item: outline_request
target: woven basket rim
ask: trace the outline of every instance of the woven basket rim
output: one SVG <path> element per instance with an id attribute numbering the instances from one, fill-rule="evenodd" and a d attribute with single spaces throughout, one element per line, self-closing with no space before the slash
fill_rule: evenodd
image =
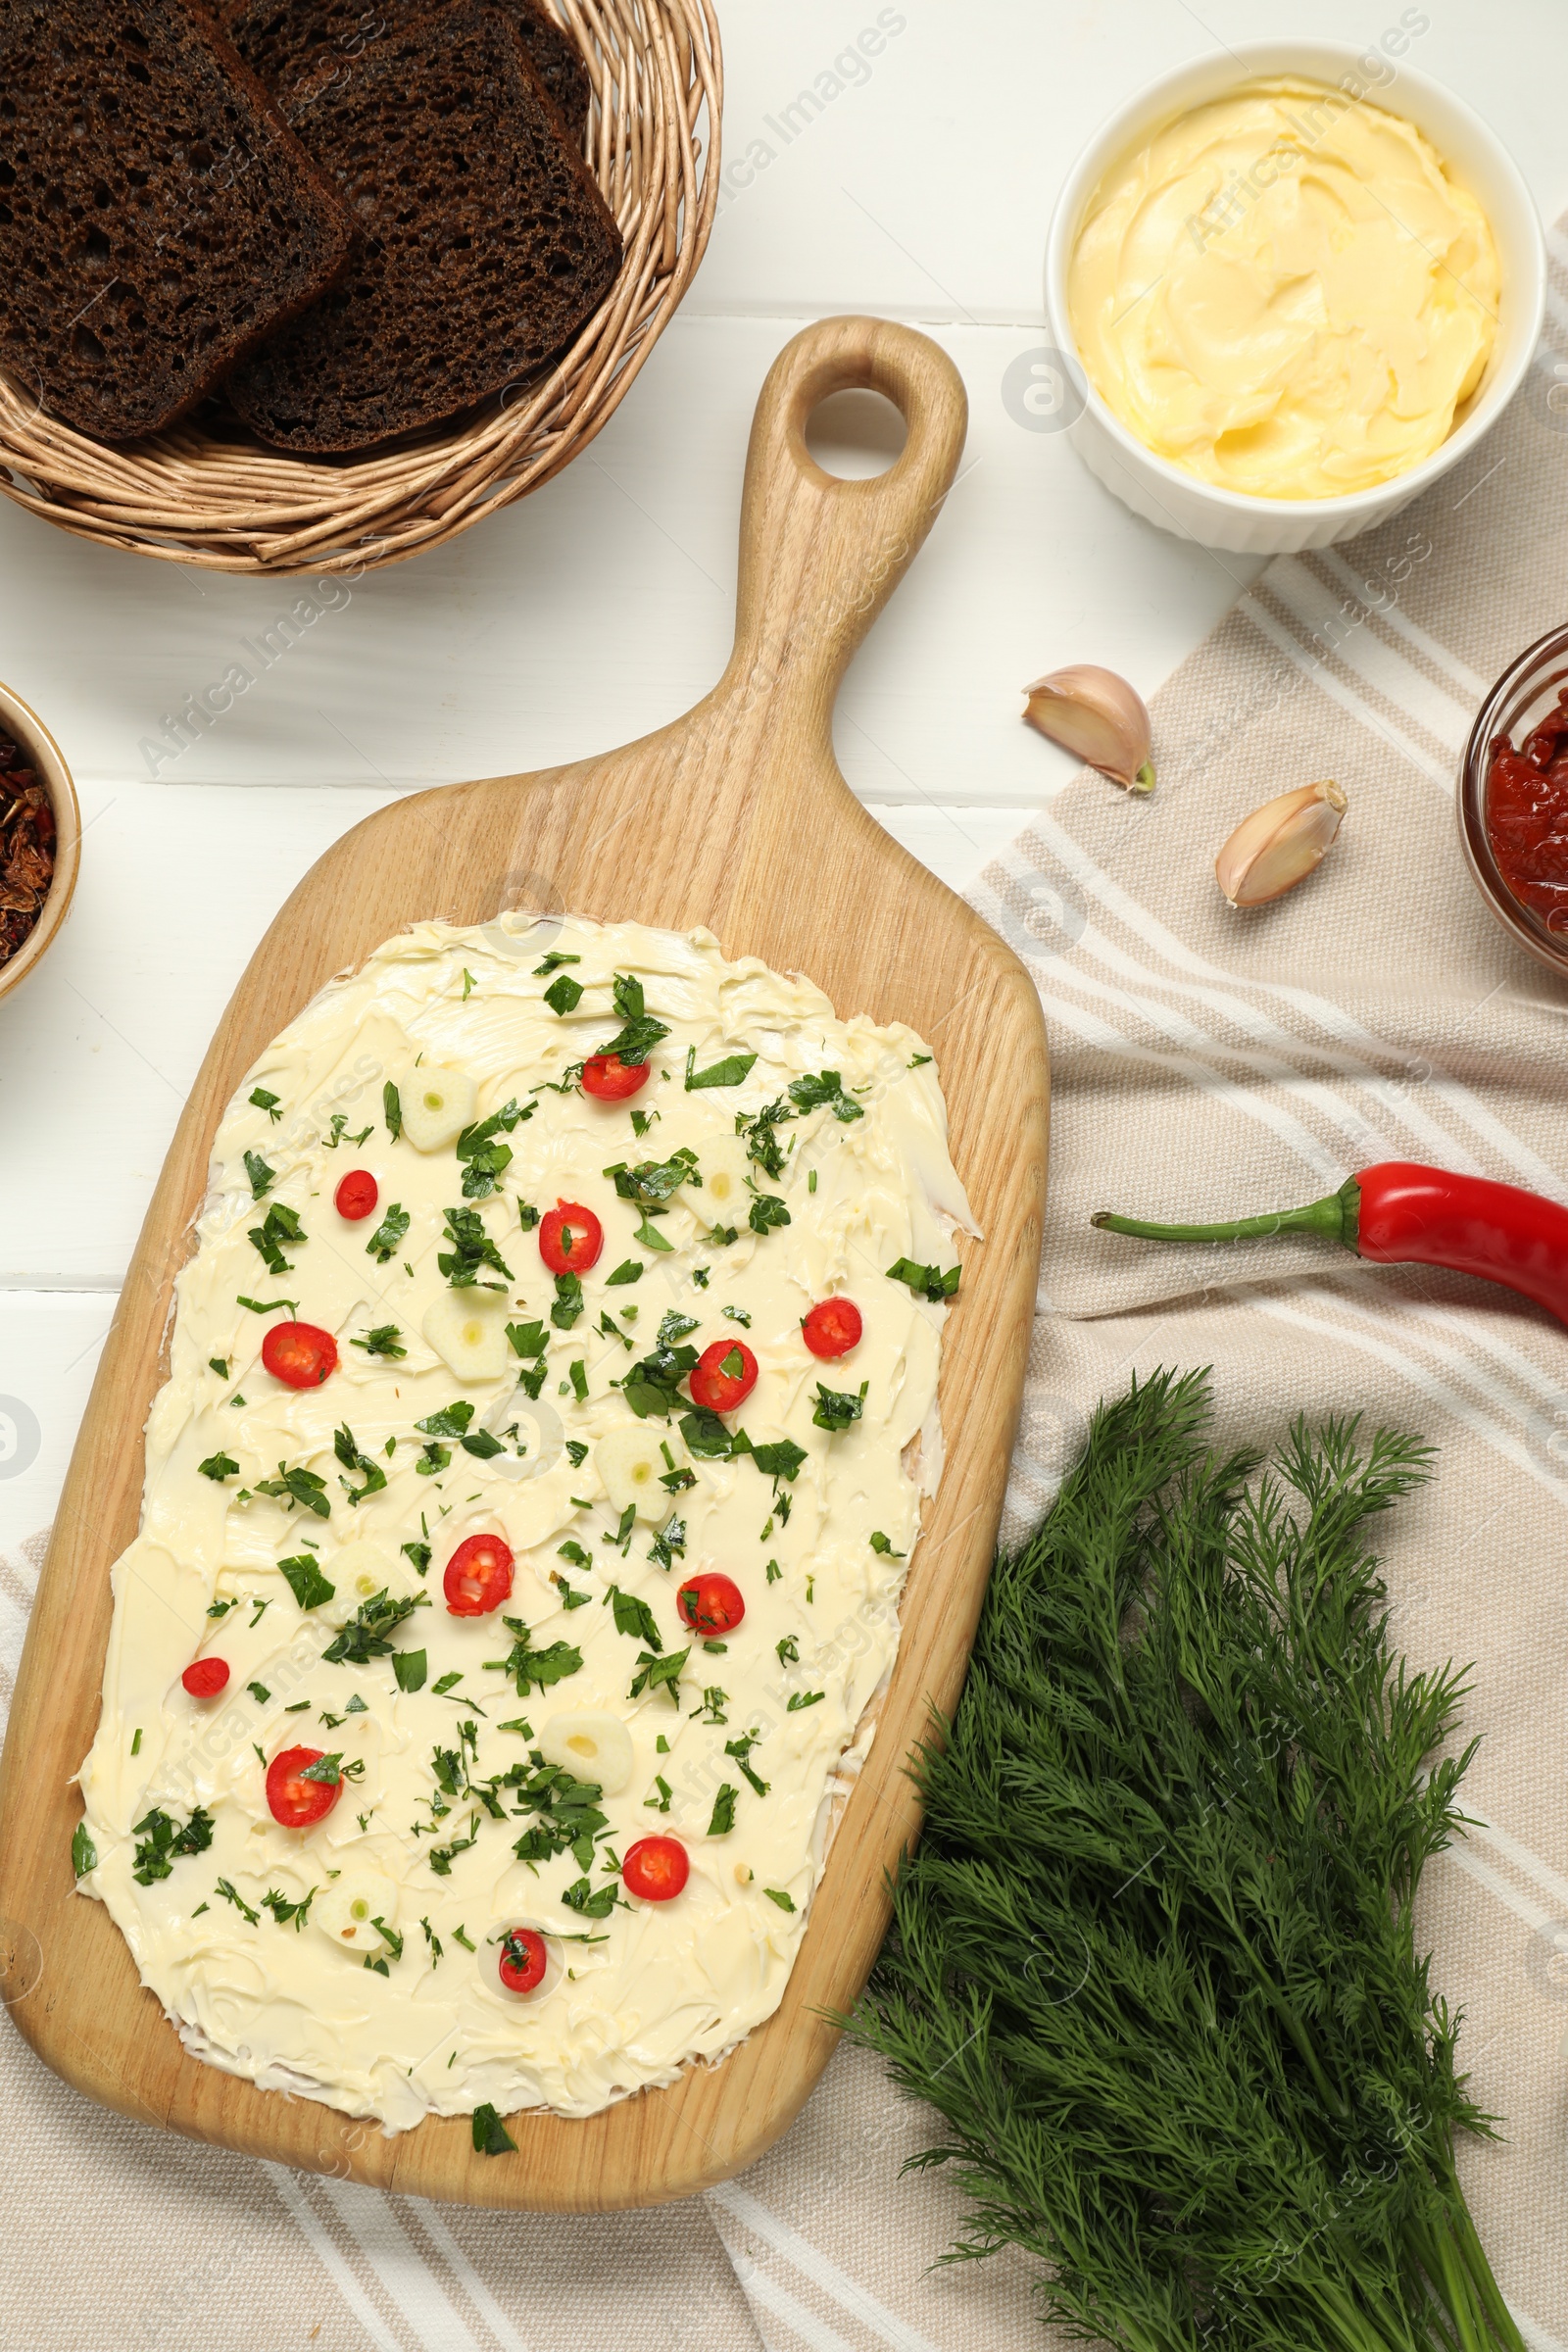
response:
<path id="1" fill-rule="evenodd" d="M 181 564 L 243 574 L 336 573 L 354 577 L 434 548 L 551 480 L 605 428 L 679 305 L 706 251 L 718 200 L 723 70 L 714 0 L 541 0 L 582 49 L 594 89 L 584 152 L 625 242 L 623 264 L 604 303 L 543 378 L 503 391 L 455 423 L 362 458 L 294 456 L 186 420 L 144 440 L 112 447 L 43 413 L 39 397 L 0 371 L 0 494 L 76 537 Z"/>

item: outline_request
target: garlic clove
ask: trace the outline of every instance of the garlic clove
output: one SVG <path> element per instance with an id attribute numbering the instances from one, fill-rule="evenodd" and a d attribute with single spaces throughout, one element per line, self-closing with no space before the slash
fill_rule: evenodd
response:
<path id="1" fill-rule="evenodd" d="M 1151 725 L 1148 709 L 1133 687 L 1119 675 L 1098 665 L 1078 663 L 1045 675 L 1026 688 L 1025 720 L 1050 739 L 1126 788 L 1143 793 L 1152 792 L 1155 778 L 1151 754 Z"/>
<path id="2" fill-rule="evenodd" d="M 1214 863 L 1220 891 L 1234 906 L 1264 905 L 1289 891 L 1314 870 L 1338 835 L 1348 805 L 1344 791 L 1333 780 L 1321 780 L 1276 797 L 1246 817 L 1225 843 Z"/>

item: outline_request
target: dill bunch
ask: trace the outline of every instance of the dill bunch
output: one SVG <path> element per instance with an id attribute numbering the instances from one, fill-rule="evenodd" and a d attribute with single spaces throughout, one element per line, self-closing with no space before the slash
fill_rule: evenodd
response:
<path id="1" fill-rule="evenodd" d="M 1367 1524 L 1428 1476 L 1429 1447 L 1382 1430 L 1362 1448 L 1354 1420 L 1294 1430 L 1271 1463 L 1206 1453 L 1207 1379 L 1160 1373 L 1099 1410 L 1084 1453 L 1038 1533 L 996 1565 L 960 1707 L 913 1758 L 927 1823 L 897 1883 L 893 1931 L 851 2030 L 946 2121 L 947 2137 L 913 2162 L 955 2167 L 973 2208 L 953 2260 L 1019 2244 L 1044 2262 L 1047 2316 L 1130 2352 L 1524 2352 L 1462 2199 L 1451 2155 L 1456 2131 L 1491 2132 L 1455 2068 L 1457 2021 L 1434 1995 L 1413 1936 L 1412 1904 L 1423 1864 L 1449 1841 L 1466 1754 L 1427 1765 L 1456 1720 L 1466 1673 L 1414 1674 L 1394 1653 Z"/>

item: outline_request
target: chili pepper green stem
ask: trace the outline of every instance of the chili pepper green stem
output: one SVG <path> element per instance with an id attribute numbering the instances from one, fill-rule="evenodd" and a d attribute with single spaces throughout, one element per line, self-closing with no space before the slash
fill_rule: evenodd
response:
<path id="1" fill-rule="evenodd" d="M 1090 1220 L 1094 1227 L 1139 1238 L 1174 1242 L 1222 1242 L 1270 1238 L 1283 1233 L 1303 1233 L 1335 1241 L 1355 1254 L 1358 1243 L 1360 1189 L 1353 1177 L 1332 1195 L 1287 1211 L 1211 1223 L 1153 1223 L 1104 1211 L 1095 1213 Z"/>

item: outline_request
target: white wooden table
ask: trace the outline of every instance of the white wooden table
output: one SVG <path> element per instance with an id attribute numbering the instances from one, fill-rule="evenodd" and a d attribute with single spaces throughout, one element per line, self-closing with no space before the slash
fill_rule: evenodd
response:
<path id="1" fill-rule="evenodd" d="M 37 975 L 0 1006 L 0 1551 L 49 1519 L 118 1287 L 177 1110 L 231 986 L 281 899 L 322 848 L 391 794 L 455 778 L 544 766 L 640 734 L 686 709 L 717 674 L 729 646 L 741 467 L 755 396 L 773 355 L 804 318 L 856 308 L 911 320 L 938 336 L 965 374 L 973 410 L 966 468 L 924 553 L 849 677 L 838 713 L 839 758 L 856 791 L 916 855 L 960 889 L 1071 771 L 1067 761 L 1019 724 L 1021 684 L 1071 659 L 1109 663 L 1150 693 L 1214 622 L 1256 568 L 1165 538 L 1126 514 L 1018 397 L 1045 332 L 1040 270 L 1049 210 L 1071 156 L 1095 122 L 1148 77 L 1218 44 L 1302 29 L 1367 46 L 1403 22 L 1411 65 L 1459 88 L 1510 141 L 1548 220 L 1568 202 L 1561 103 L 1568 80 L 1568 15 L 1557 0 L 1312 0 L 1310 11 L 1255 0 L 719 0 L 728 74 L 724 203 L 698 285 L 618 416 L 584 458 L 546 491 L 432 556 L 361 581 L 195 747 L 159 762 L 143 743 L 293 603 L 295 586 L 222 579 L 92 550 L 0 504 L 0 674 L 43 713 L 74 769 L 88 831 L 73 920 Z"/>

